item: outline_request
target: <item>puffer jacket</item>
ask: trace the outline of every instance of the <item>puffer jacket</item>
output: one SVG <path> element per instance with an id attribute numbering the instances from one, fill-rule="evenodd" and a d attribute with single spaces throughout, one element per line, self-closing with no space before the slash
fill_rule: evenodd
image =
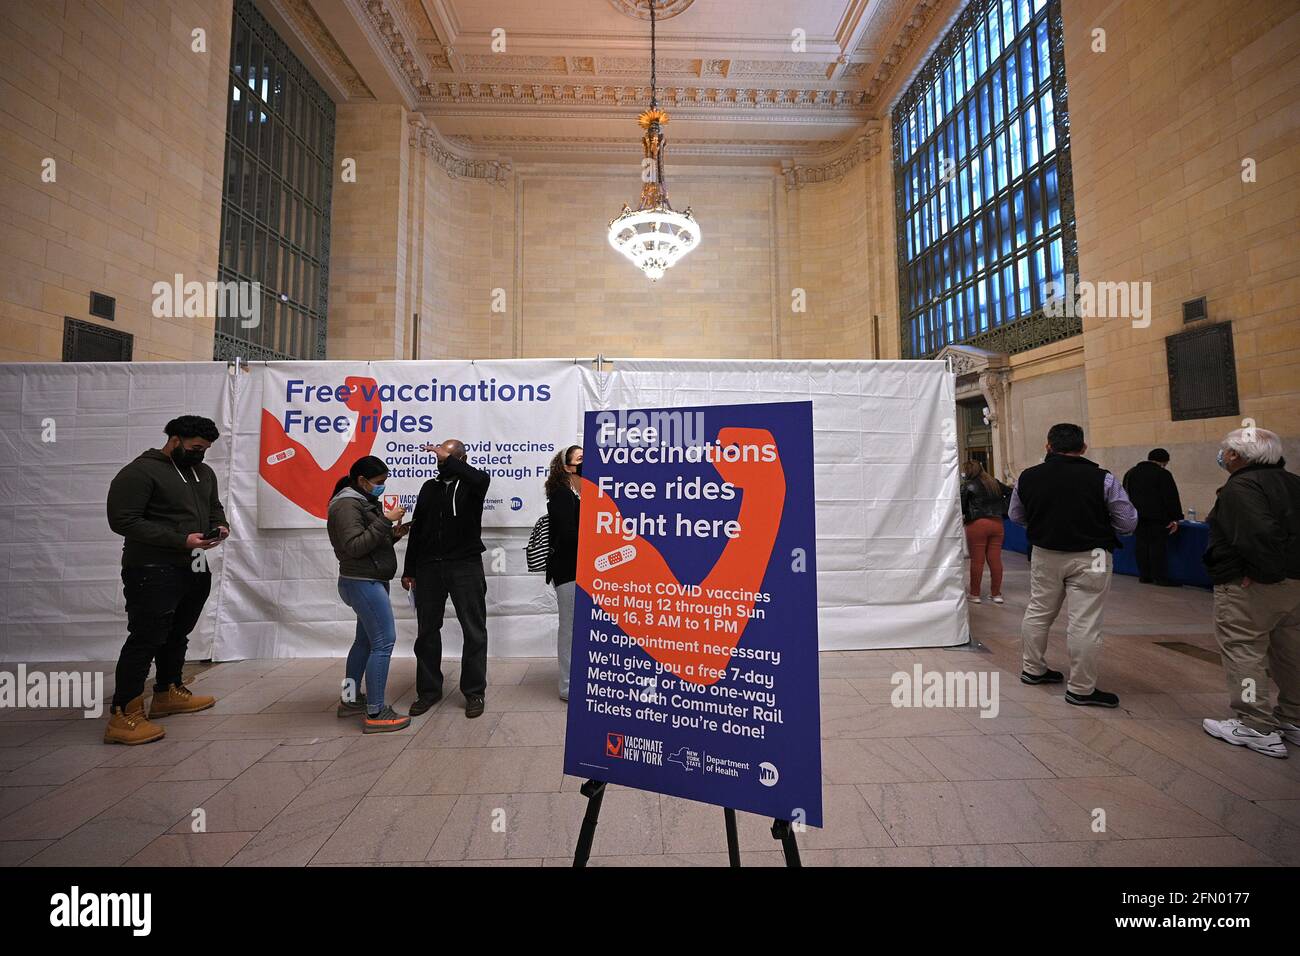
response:
<path id="1" fill-rule="evenodd" d="M 383 581 L 390 581 L 396 574 L 398 568 L 392 529 L 392 522 L 384 516 L 378 500 L 364 495 L 350 487 L 345 487 L 336 494 L 328 506 L 327 531 L 336 556 L 339 560 L 341 577 Z"/>

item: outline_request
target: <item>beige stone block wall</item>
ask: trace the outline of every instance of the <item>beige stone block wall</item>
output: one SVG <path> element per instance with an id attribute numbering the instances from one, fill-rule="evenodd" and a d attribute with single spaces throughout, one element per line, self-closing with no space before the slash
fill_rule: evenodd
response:
<path id="1" fill-rule="evenodd" d="M 402 106 L 371 103 L 339 104 L 336 114 L 334 181 L 332 196 L 327 351 L 329 359 L 401 359 L 406 325 L 408 293 L 406 264 L 408 151 L 407 113 Z M 341 173 L 345 159 L 356 160 L 356 182 L 342 182 Z"/>
<path id="2" fill-rule="evenodd" d="M 421 262 L 425 279 L 421 303 L 421 341 L 419 353 L 422 358 L 484 358 L 513 356 L 514 347 L 514 315 L 517 304 L 514 283 L 514 183 L 498 184 L 487 180 L 452 176 L 430 156 L 422 154 L 420 178 L 424 192 L 424 226 Z"/>
<path id="3" fill-rule="evenodd" d="M 133 334 L 135 360 L 212 359 L 213 318 L 154 318 L 152 285 L 181 273 L 184 281 L 215 281 L 217 272 L 232 6 L 231 0 L 124 0 L 108 4 L 85 0 L 58 2 L 11 2 L 0 4 L 0 282 L 0 361 L 60 361 L 65 316 L 106 325 Z M 88 316 L 91 290 L 116 297 L 116 321 L 110 324 Z M 206 53 L 193 52 L 191 30 L 206 32 Z M 42 163 L 54 159 L 55 182 L 42 182 Z"/>
<path id="4" fill-rule="evenodd" d="M 781 317 L 781 358 L 853 358 L 867 356 L 871 350 L 866 271 L 867 251 L 867 183 L 860 165 L 837 181 L 807 185 L 783 192 L 787 206 L 791 287 L 782 289 L 778 301 Z M 802 292 L 804 311 L 800 312 L 796 290 Z"/>
<path id="5" fill-rule="evenodd" d="M 1223 477 L 1212 464 L 1220 437 L 1241 422 L 1234 418 L 1171 422 L 1164 337 L 1182 330 L 1181 302 L 1207 295 L 1211 320 L 1232 322 L 1241 413 L 1293 440 L 1300 436 L 1300 210 L 1300 132 L 1295 105 L 1300 93 L 1300 14 L 1294 5 L 1261 0 L 1124 3 L 1065 0 L 1066 51 L 1081 279 L 1152 283 L 1150 327 L 1138 328 L 1127 318 L 1085 319 L 1084 345 L 1093 447 L 1101 461 L 1126 468 L 1157 444 L 1177 451 L 1173 468 L 1203 515 Z M 1106 30 L 1107 52 L 1094 54 L 1090 44 L 1094 28 Z M 1255 182 L 1242 181 L 1245 160 L 1255 164 Z"/>
<path id="6" fill-rule="evenodd" d="M 668 189 L 675 208 L 691 207 L 702 228 L 702 243 L 654 284 L 608 245 L 605 228 L 625 202 L 635 204 L 641 186 L 636 164 L 611 169 L 526 169 L 517 171 L 517 236 L 518 356 L 592 356 L 773 358 L 777 353 L 774 309 L 777 296 L 775 231 L 778 182 L 775 172 L 669 170 Z"/>

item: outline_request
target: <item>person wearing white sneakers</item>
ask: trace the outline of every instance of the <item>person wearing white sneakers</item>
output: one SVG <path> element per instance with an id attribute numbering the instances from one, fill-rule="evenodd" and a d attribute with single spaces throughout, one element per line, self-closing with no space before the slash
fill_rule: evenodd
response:
<path id="1" fill-rule="evenodd" d="M 1002 605 L 1001 587 L 1003 574 L 1001 555 L 1004 537 L 1003 518 L 1005 512 L 1005 502 L 1011 490 L 986 472 L 978 461 L 970 460 L 962 464 L 960 498 L 966 540 L 971 562 L 968 599 L 973 604 L 981 603 L 980 591 L 984 566 L 987 560 L 991 579 L 991 601 Z"/>
<path id="2" fill-rule="evenodd" d="M 1202 559 L 1214 584 L 1214 626 L 1223 661 L 1232 709 L 1237 716 L 1226 720 L 1205 718 L 1202 729 L 1213 737 L 1271 757 L 1287 758 L 1286 742 L 1300 747 L 1300 477 L 1286 470 L 1280 438 L 1269 430 L 1254 427 L 1232 430 L 1222 443 L 1216 460 L 1229 474 L 1208 517 L 1210 543 Z M 1270 707 L 1269 676 L 1277 684 L 1277 704 Z"/>

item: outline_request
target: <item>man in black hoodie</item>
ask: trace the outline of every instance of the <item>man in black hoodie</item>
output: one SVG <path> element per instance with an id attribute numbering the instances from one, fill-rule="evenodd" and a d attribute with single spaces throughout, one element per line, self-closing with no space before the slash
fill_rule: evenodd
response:
<path id="1" fill-rule="evenodd" d="M 148 449 L 121 470 L 110 484 L 106 514 L 111 530 L 124 537 L 122 572 L 129 635 L 119 656 L 106 743 L 140 744 L 163 738 L 165 728 L 145 718 L 143 696 L 150 665 L 157 662 L 149 718 L 209 709 L 216 699 L 193 695 L 184 685 L 182 675 L 189 634 L 199 619 L 209 593 L 211 580 L 204 552 L 222 543 L 230 531 L 219 496 L 215 472 L 203 462 L 205 451 L 220 437 L 214 421 L 189 414 L 166 423 L 167 442 L 159 449 Z"/>
<path id="2" fill-rule="evenodd" d="M 460 688 L 466 700 L 466 716 L 472 718 L 483 714 L 487 664 L 486 581 L 481 556 L 485 549 L 481 536 L 482 511 L 491 476 L 468 464 L 465 447 L 461 440 L 451 439 L 425 449 L 436 454 L 439 464 L 438 476 L 425 482 L 418 496 L 410 528 L 402 580 L 403 587 L 414 592 L 419 632 L 414 648 L 417 659 L 417 699 L 409 710 L 412 716 L 423 714 L 443 697 L 441 628 L 449 595 L 464 636 Z"/>
<path id="3" fill-rule="evenodd" d="M 1169 580 L 1167 574 L 1168 538 L 1177 531 L 1179 522 L 1183 516 L 1180 498 L 1174 477 L 1167 469 L 1170 458 L 1168 451 L 1162 448 L 1150 450 L 1147 460 L 1134 466 L 1125 474 L 1122 484 L 1138 513 L 1138 525 L 1135 532 L 1136 557 L 1140 582 L 1176 587 L 1177 583 Z"/>

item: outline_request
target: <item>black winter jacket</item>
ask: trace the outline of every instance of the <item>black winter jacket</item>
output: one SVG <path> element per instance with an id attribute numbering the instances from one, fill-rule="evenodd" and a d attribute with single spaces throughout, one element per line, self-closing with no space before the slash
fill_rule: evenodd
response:
<path id="1" fill-rule="evenodd" d="M 1249 465 L 1232 474 L 1217 493 L 1217 501 L 1207 517 L 1209 528 L 1209 545 L 1202 559 L 1214 584 L 1234 582 L 1243 577 L 1265 584 L 1300 578 L 1300 477 L 1284 469 L 1284 461 L 1271 465 Z"/>
<path id="2" fill-rule="evenodd" d="M 491 476 L 459 459 L 448 457 L 439 464 L 439 477 L 426 481 L 420 490 L 412 519 L 403 573 L 403 577 L 414 577 L 418 567 L 431 562 L 475 557 L 486 550 L 482 540 L 482 512 Z"/>
<path id="3" fill-rule="evenodd" d="M 547 498 L 549 551 L 546 568 L 546 581 L 557 586 L 576 580 L 576 568 L 580 506 L 580 498 L 569 489 L 565 488 Z"/>

